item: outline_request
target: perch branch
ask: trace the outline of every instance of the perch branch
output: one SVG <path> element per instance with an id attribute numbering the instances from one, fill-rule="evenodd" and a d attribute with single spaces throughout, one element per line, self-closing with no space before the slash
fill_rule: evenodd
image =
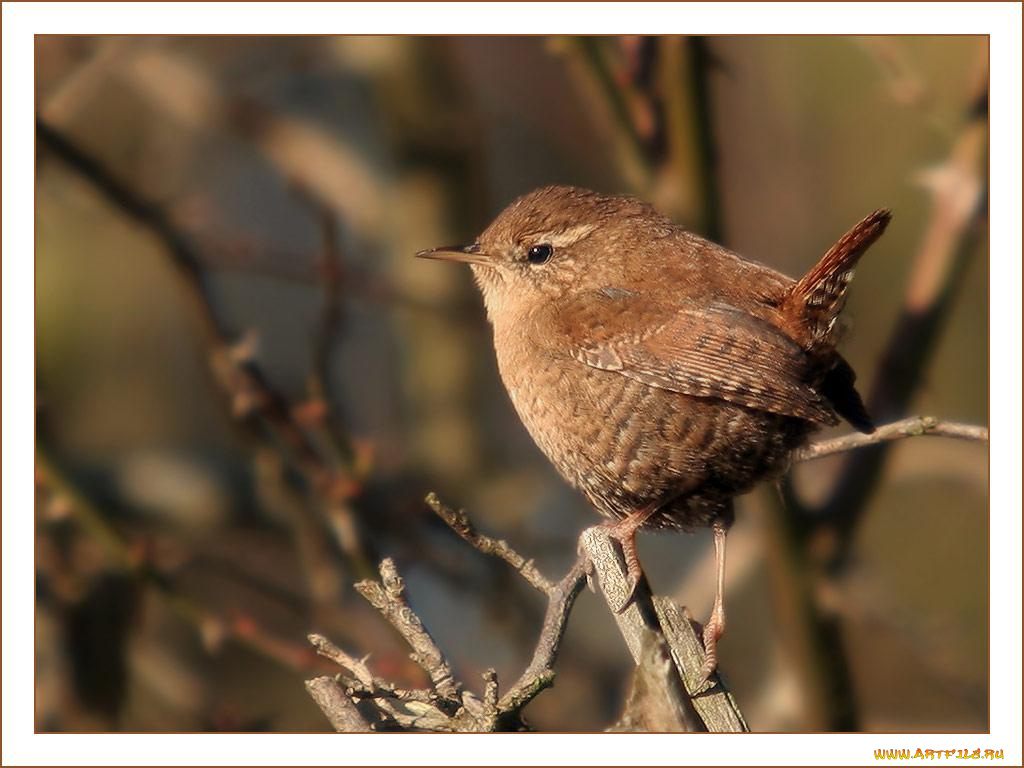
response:
<path id="1" fill-rule="evenodd" d="M 924 436 L 942 437 L 983 442 L 988 442 L 988 431 L 987 427 L 942 421 L 934 417 L 909 417 L 880 427 L 872 434 L 855 433 L 813 443 L 795 452 L 793 459 L 796 462 L 808 461 L 885 442 L 909 437 Z"/>
<path id="2" fill-rule="evenodd" d="M 731 694 L 718 674 L 714 673 L 707 683 L 701 684 L 705 648 L 692 621 L 687 620 L 681 610 L 666 598 L 653 598 L 645 578 L 637 585 L 633 599 L 624 611 L 614 612 L 626 600 L 628 593 L 627 567 L 619 550 L 603 527 L 597 526 L 584 532 L 579 544 L 594 566 L 601 590 L 634 660 L 638 665 L 655 663 L 655 659 L 671 657 L 674 662 L 669 679 L 664 676 L 669 673 L 663 670 L 658 686 L 661 691 L 676 698 L 669 710 L 685 713 L 686 730 L 747 731 L 746 724 Z M 646 669 L 639 675 L 649 681 L 656 670 Z"/>

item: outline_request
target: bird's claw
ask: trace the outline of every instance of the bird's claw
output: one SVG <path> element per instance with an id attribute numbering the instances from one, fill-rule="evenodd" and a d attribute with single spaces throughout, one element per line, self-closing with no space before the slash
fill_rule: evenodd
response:
<path id="1" fill-rule="evenodd" d="M 698 689 L 703 689 L 714 684 L 711 679 L 715 674 L 717 670 L 717 659 L 707 657 L 702 667 L 698 685 Z"/>
<path id="2" fill-rule="evenodd" d="M 597 588 L 595 579 L 596 571 L 593 561 L 588 558 L 585 562 L 584 569 L 587 587 L 593 593 L 597 594 Z"/>
<path id="3" fill-rule="evenodd" d="M 622 614 L 633 603 L 636 596 L 638 586 L 641 578 L 635 573 L 630 573 L 627 577 L 626 592 L 621 604 L 611 609 L 616 614 Z"/>

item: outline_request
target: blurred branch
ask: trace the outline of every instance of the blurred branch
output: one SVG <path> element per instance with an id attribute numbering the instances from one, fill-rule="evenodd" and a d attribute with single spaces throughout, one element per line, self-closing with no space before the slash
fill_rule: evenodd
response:
<path id="1" fill-rule="evenodd" d="M 315 659 L 306 649 L 281 638 L 272 636 L 248 617 L 228 618 L 214 615 L 204 606 L 178 589 L 172 578 L 156 569 L 147 555 L 147 548 L 140 542 L 129 539 L 110 522 L 107 515 L 78 487 L 41 446 L 36 450 L 36 492 L 46 493 L 52 501 L 59 500 L 61 507 L 71 514 L 87 535 L 99 543 L 111 568 L 132 577 L 162 596 L 176 615 L 194 628 L 206 643 L 218 644 L 229 638 L 289 669 L 308 670 Z"/>
<path id="2" fill-rule="evenodd" d="M 873 434 L 854 433 L 831 439 L 813 443 L 794 452 L 793 461 L 798 462 L 812 460 L 885 442 L 909 437 L 926 436 L 953 438 L 986 443 L 989 439 L 987 427 L 942 421 L 934 417 L 912 417 L 878 427 Z"/>
<path id="3" fill-rule="evenodd" d="M 215 380 L 229 398 L 231 414 L 250 425 L 258 436 L 286 462 L 297 469 L 318 503 L 329 511 L 338 499 L 351 495 L 352 483 L 322 458 L 310 440 L 305 428 L 284 396 L 272 387 L 254 359 L 255 338 L 250 334 L 237 343 L 232 342 L 224 321 L 219 315 L 203 270 L 203 259 L 160 207 L 142 198 L 116 177 L 98 160 L 77 146 L 61 132 L 40 117 L 36 121 L 38 143 L 42 150 L 51 153 L 92 184 L 111 203 L 126 215 L 152 232 L 165 246 L 188 297 L 196 309 Z M 323 525 L 315 516 L 303 514 L 293 517 L 301 554 L 310 575 L 310 590 L 322 611 L 337 611 L 338 595 L 330 586 L 344 581 L 327 551 Z M 311 552 L 315 554 L 315 562 L 306 562 Z M 280 482 L 278 487 L 287 491 L 286 483 Z M 350 545 L 348 554 L 359 549 Z M 349 526 L 352 537 L 356 528 Z"/>
<path id="4" fill-rule="evenodd" d="M 580 37 L 557 38 L 552 45 L 568 60 L 571 74 L 575 75 L 584 96 L 589 98 L 596 113 L 604 115 L 617 150 L 620 170 L 626 182 L 643 194 L 649 191 L 654 177 L 654 170 L 628 106 L 623 90 L 621 78 L 617 80 L 606 60 L 602 47 L 604 40 L 600 38 Z"/>
<path id="5" fill-rule="evenodd" d="M 712 61 L 706 38 L 698 36 L 661 38 L 661 90 L 664 96 L 667 145 L 668 153 L 662 166 L 659 184 L 663 200 L 677 200 L 673 207 L 692 229 L 715 241 L 721 241 L 718 182 L 716 172 L 716 156 L 709 82 Z"/>
<path id="6" fill-rule="evenodd" d="M 987 195 L 983 173 L 987 136 L 986 114 L 973 111 L 980 98 L 971 94 L 971 112 L 945 163 L 920 175 L 920 179 L 932 195 L 932 212 L 907 284 L 903 309 L 882 356 L 867 402 L 868 412 L 881 419 L 891 418 L 905 412 L 918 387 L 923 371 L 948 317 L 964 271 L 986 233 Z M 832 569 L 840 568 L 847 556 L 852 532 L 863 514 L 888 454 L 888 441 L 882 441 L 850 456 L 828 497 L 813 509 L 797 508 L 798 512 L 815 521 L 814 526 L 833 530 L 839 546 L 829 564 Z"/>
<path id="7" fill-rule="evenodd" d="M 594 112 L 605 116 L 611 138 L 616 143 L 619 172 L 635 192 L 712 239 L 720 239 L 719 189 L 715 169 L 716 163 L 709 81 L 712 60 L 704 37 L 625 37 L 614 40 L 587 37 L 559 39 L 555 47 L 564 55 L 583 95 L 593 101 Z"/>
<path id="8" fill-rule="evenodd" d="M 842 617 L 819 603 L 822 585 L 844 569 L 855 541 L 855 533 L 880 478 L 893 437 L 900 437 L 898 425 L 894 435 L 883 428 L 881 439 L 871 440 L 846 458 L 837 480 L 824 500 L 812 507 L 802 503 L 795 493 L 790 475 L 781 481 L 781 497 L 770 509 L 768 558 L 770 574 L 786 620 L 781 623 L 788 635 L 783 641 L 804 691 L 805 723 L 810 730 L 853 731 L 860 726 L 844 639 Z M 883 353 L 867 402 L 867 411 L 879 419 L 892 419 L 906 412 L 941 333 L 967 265 L 985 236 L 987 190 L 983 164 L 987 138 L 987 77 L 983 76 L 986 62 L 981 62 L 973 90 L 967 94 L 966 119 L 942 165 L 919 174 L 919 180 L 932 194 L 932 212 L 908 279 L 903 308 Z M 824 455 L 829 446 L 810 447 L 809 459 Z M 842 446 L 856 447 L 861 438 L 850 438 Z M 966 437 L 962 428 L 955 428 L 955 437 Z M 911 423 L 909 431 L 925 425 Z"/>
<path id="9" fill-rule="evenodd" d="M 341 317 L 341 288 L 343 275 L 337 231 L 337 218 L 331 209 L 321 204 L 318 208 L 323 241 L 322 261 L 320 267 L 324 292 L 324 303 L 317 333 L 314 341 L 311 389 L 319 396 L 326 400 L 331 377 L 333 352 L 338 334 Z"/>
<path id="10" fill-rule="evenodd" d="M 40 147 L 56 156 L 89 182 L 121 211 L 148 229 L 162 241 L 198 312 L 204 337 L 211 349 L 212 365 L 219 381 L 231 397 L 233 410 L 238 415 L 258 414 L 288 446 L 298 460 L 308 465 L 316 462 L 316 455 L 291 415 L 285 399 L 271 387 L 262 372 L 251 360 L 251 351 L 245 341 L 238 345 L 229 340 L 226 325 L 219 316 L 203 271 L 202 260 L 183 233 L 173 224 L 161 208 L 139 197 L 126 185 L 116 178 L 96 159 L 77 146 L 57 129 L 40 119 L 36 119 L 37 136 Z"/>

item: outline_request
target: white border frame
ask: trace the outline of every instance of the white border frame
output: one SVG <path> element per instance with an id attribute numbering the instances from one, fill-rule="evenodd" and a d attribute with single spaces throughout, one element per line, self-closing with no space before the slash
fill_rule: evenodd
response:
<path id="1" fill-rule="evenodd" d="M 782 765 L 870 763 L 876 748 L 990 748 L 1004 751 L 1006 765 L 1021 765 L 1021 209 L 1021 6 L 1015 3 L 737 4 L 489 4 L 255 4 L 5 3 L 2 9 L 2 249 L 2 462 L 2 573 L 3 579 L 2 764 L 410 764 L 688 764 L 732 762 Z M 33 733 L 33 427 L 34 63 L 34 33 L 346 33 L 696 33 L 969 33 L 991 35 L 991 308 L 992 383 L 991 502 L 991 668 L 991 735 L 640 735 L 198 735 L 62 735 Z"/>

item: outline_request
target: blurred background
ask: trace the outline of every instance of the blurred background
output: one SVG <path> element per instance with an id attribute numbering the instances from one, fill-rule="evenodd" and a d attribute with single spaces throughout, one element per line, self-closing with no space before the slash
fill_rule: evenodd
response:
<path id="1" fill-rule="evenodd" d="M 422 503 L 427 491 L 468 512 L 481 530 L 507 539 L 554 579 L 574 560 L 577 535 L 598 519 L 557 476 L 518 422 L 497 375 L 488 326 L 467 269 L 412 259 L 417 249 L 472 240 L 513 197 L 546 183 L 568 183 L 641 196 L 692 229 L 747 256 L 798 276 L 864 213 L 889 205 L 894 224 L 864 260 L 851 290 L 845 350 L 878 422 L 918 414 L 988 424 L 987 41 L 985 37 L 443 38 L 383 37 L 139 37 L 37 36 L 36 332 L 37 336 L 36 721 L 39 731 L 328 730 L 328 724 L 303 689 L 303 679 L 337 670 L 313 654 L 304 637 L 315 629 L 405 688 L 425 683 L 402 641 L 351 587 L 390 555 L 405 578 L 410 602 L 470 687 L 489 666 L 510 683 L 528 663 L 544 609 L 544 601 L 510 569 L 463 544 Z M 988 482 L 986 445 L 924 438 L 798 466 L 780 491 L 767 484 L 741 500 L 729 547 L 728 630 L 721 643 L 721 665 L 752 730 L 982 731 L 988 728 Z M 525 713 L 540 730 L 603 730 L 619 717 L 633 664 L 602 601 L 585 591 L 571 619 L 555 682 Z M 643 534 L 639 548 L 653 587 L 706 618 L 714 592 L 711 536 Z"/>

